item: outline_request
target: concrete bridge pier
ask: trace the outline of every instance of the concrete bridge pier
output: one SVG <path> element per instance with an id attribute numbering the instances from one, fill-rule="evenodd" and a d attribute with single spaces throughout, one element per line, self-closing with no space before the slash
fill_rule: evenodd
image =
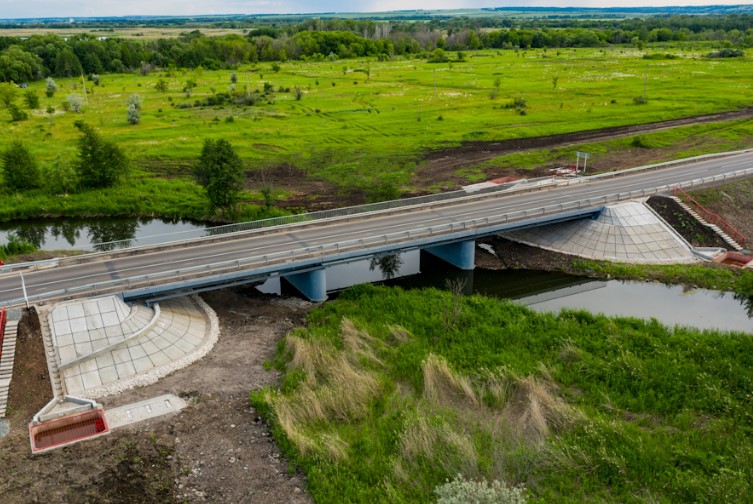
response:
<path id="1" fill-rule="evenodd" d="M 467 240 L 469 241 L 456 242 L 424 249 L 427 252 L 439 258 L 457 268 L 463 270 L 473 270 L 475 266 L 475 240 Z"/>
<path id="2" fill-rule="evenodd" d="M 308 299 L 313 302 L 324 302 L 327 298 L 326 273 L 324 268 L 285 275 L 281 277 Z"/>

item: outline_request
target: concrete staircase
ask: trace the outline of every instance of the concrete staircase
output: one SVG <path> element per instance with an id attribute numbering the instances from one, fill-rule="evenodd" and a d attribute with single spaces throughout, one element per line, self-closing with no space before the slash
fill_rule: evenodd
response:
<path id="1" fill-rule="evenodd" d="M 53 394 L 55 398 L 63 399 L 65 393 L 63 387 L 62 381 L 52 339 L 52 332 L 49 324 L 48 309 L 38 306 L 37 311 L 39 319 L 45 351 L 45 355 L 49 371 Z"/>
<path id="2" fill-rule="evenodd" d="M 670 198 L 677 202 L 685 211 L 703 225 L 714 231 L 719 236 L 732 248 L 737 251 L 743 250 L 744 248 L 718 226 L 707 222 L 703 218 L 681 199 L 675 196 L 670 196 Z"/>
<path id="3" fill-rule="evenodd" d="M 8 397 L 13 370 L 17 334 L 18 320 L 8 320 L 5 331 L 5 335 L 2 346 L 2 354 L 0 358 L 0 418 L 4 418 L 6 414 Z"/>

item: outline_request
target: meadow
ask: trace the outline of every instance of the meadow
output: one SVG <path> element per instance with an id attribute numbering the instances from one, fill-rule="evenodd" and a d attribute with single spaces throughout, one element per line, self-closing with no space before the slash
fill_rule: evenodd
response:
<path id="1" fill-rule="evenodd" d="M 236 69 L 236 85 L 231 84 L 232 71 L 180 70 L 142 74 L 109 74 L 100 76 L 99 86 L 88 80 L 86 101 L 80 113 L 64 110 L 63 103 L 68 95 L 84 96 L 81 79 L 59 79 L 60 90 L 52 98 L 44 97 L 44 81 L 28 85 L 41 97 L 40 109 L 31 112 L 29 120 L 7 123 L 0 144 L 2 150 L 15 138 L 25 142 L 42 165 L 74 159 L 76 153 L 74 120 L 85 120 L 126 150 L 135 167 L 130 187 L 120 188 L 123 212 L 108 204 L 101 214 L 166 214 L 172 217 L 207 218 L 206 209 L 192 204 L 166 211 L 163 205 L 144 204 L 134 186 L 146 187 L 159 179 L 161 194 L 174 190 L 182 195 L 192 185 L 190 201 L 202 195 L 189 179 L 204 138 L 225 138 L 234 145 L 250 172 L 247 199 L 259 200 L 264 173 L 294 168 L 302 177 L 326 182 L 344 192 L 366 188 L 384 180 L 406 192 L 438 190 L 441 180 L 426 188 L 417 179 L 426 152 L 471 141 L 491 141 L 644 123 L 743 108 L 753 102 L 753 88 L 748 84 L 750 58 L 703 59 L 704 51 L 664 47 L 650 50 L 679 54 L 677 59 L 645 60 L 636 48 L 600 49 L 464 52 L 464 60 L 432 63 L 426 59 L 290 61 L 279 64 L 262 63 Z M 0 202 L 0 220 L 34 215 L 34 210 L 48 195 L 31 193 L 15 196 L 15 208 L 30 208 L 16 213 Z M 457 172 L 465 180 L 475 181 L 498 164 L 528 168 L 535 162 L 515 159 L 489 162 L 488 166 Z M 69 215 L 79 206 L 88 207 L 89 215 L 97 209 L 87 203 L 78 205 L 70 200 L 90 198 L 86 195 L 70 194 L 63 206 L 48 200 L 46 215 Z M 234 91 L 243 95 L 247 89 L 257 98 L 253 106 L 217 104 L 217 96 Z M 144 100 L 140 124 L 132 125 L 126 121 L 126 99 L 136 93 Z M 750 137 L 750 124 L 743 121 L 734 138 L 746 142 Z M 705 150 L 714 150 L 718 127 L 707 127 L 709 138 Z M 626 146 L 608 143 L 595 149 L 603 151 Z M 648 103 L 638 105 L 634 99 L 645 93 Z M 189 95 L 183 90 L 190 80 L 196 84 Z M 161 78 L 168 88 L 160 92 L 155 87 Z M 277 188 L 277 200 L 290 195 Z M 515 107 L 514 99 L 523 99 L 525 107 Z M 674 141 L 683 140 L 679 132 Z"/>
<path id="2" fill-rule="evenodd" d="M 252 393 L 252 403 L 272 421 L 275 436 L 295 465 L 306 472 L 310 491 L 316 502 L 429 502 L 436 487 L 460 473 L 467 478 L 504 481 L 509 485 L 523 485 L 530 502 L 747 502 L 753 499 L 753 471 L 751 335 L 665 327 L 653 320 L 609 318 L 580 311 L 540 314 L 510 302 L 433 290 L 411 291 L 366 285 L 355 287 L 310 314 L 306 328 L 292 332 L 281 344 L 274 364 L 285 371 L 280 389 L 266 389 Z"/>

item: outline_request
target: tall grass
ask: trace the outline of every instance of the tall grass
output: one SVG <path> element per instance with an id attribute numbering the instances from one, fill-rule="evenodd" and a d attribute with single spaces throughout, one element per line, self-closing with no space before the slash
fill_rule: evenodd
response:
<path id="1" fill-rule="evenodd" d="M 743 502 L 753 499 L 750 476 L 753 472 L 753 340 L 752 335 L 665 327 L 654 321 L 596 316 L 580 311 L 564 311 L 557 315 L 536 313 L 512 303 L 474 296 L 457 299 L 451 294 L 434 290 L 412 291 L 360 285 L 310 314 L 307 328 L 289 335 L 276 360 L 285 370 L 282 389 L 253 392 L 252 403 L 273 421 L 275 435 L 290 457 L 306 471 L 312 494 L 317 502 L 426 502 L 436 487 L 460 473 L 466 478 L 523 484 L 533 502 L 630 502 L 642 500 L 670 502 Z M 459 303 L 457 319 L 451 324 L 443 312 L 453 303 Z M 330 393 L 349 406 L 333 407 Z"/>

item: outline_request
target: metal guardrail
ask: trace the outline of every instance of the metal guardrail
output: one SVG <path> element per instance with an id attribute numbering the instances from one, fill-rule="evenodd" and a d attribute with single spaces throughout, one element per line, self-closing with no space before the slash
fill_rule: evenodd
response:
<path id="1" fill-rule="evenodd" d="M 207 265 L 113 281 L 103 282 L 49 292 L 43 295 L 28 296 L 29 302 L 60 300 L 86 295 L 97 296 L 159 285 L 169 285 L 212 276 L 221 276 L 275 265 L 292 264 L 314 258 L 322 258 L 393 245 L 417 242 L 421 240 L 450 238 L 454 235 L 475 233 L 479 235 L 506 224 L 572 211 L 598 207 L 608 204 L 671 191 L 675 188 L 691 188 L 753 175 L 753 167 L 726 174 L 692 180 L 687 182 L 613 194 L 566 203 L 513 212 L 502 215 L 474 219 L 460 223 L 451 223 L 354 240 L 348 240 L 312 247 L 308 247 L 232 261 L 225 261 Z M 6 304 L 12 306 L 23 303 L 25 299 L 13 299 Z"/>
<path id="2" fill-rule="evenodd" d="M 517 181 L 471 191 L 462 190 L 348 207 L 272 218 L 212 227 L 201 230 L 191 230 L 165 234 L 164 237 L 176 237 L 176 240 L 169 240 L 163 243 L 178 243 L 199 238 L 235 233 L 304 222 L 376 212 L 412 206 L 453 200 L 469 197 L 489 196 L 496 193 L 531 192 L 552 185 L 568 185 L 656 170 L 666 167 L 753 152 L 753 149 L 704 155 L 594 175 L 580 179 L 560 180 L 552 178 L 551 184 L 541 185 Z M 106 252 L 121 249 L 139 247 L 139 238 L 99 243 L 94 245 L 96 252 Z M 148 236 L 141 239 L 146 240 L 155 236 Z"/>

